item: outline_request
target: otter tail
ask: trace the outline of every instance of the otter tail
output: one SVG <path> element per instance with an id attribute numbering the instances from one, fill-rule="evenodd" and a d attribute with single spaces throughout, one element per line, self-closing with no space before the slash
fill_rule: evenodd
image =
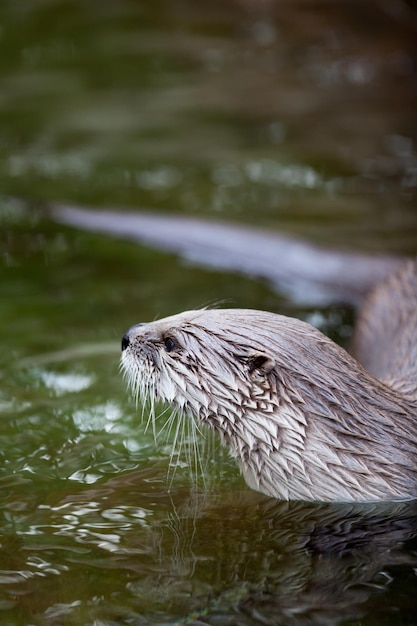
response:
<path id="1" fill-rule="evenodd" d="M 78 228 L 133 240 L 162 250 L 176 253 L 182 257 L 197 264 L 265 279 L 278 291 L 287 295 L 299 303 L 313 305 L 337 302 L 359 306 L 371 289 L 399 266 L 404 260 L 398 257 L 326 249 L 293 237 L 247 226 L 168 214 L 147 212 L 126 212 L 119 210 L 98 210 L 55 204 L 50 209 L 50 215 L 55 221 Z"/>

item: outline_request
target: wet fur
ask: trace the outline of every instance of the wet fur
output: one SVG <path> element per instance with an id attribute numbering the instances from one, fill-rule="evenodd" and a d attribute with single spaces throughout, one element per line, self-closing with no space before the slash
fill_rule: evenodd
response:
<path id="1" fill-rule="evenodd" d="M 416 367 L 417 325 L 417 260 L 406 264 L 371 296 L 360 319 L 355 339 L 356 353 L 364 336 L 363 359 L 369 370 L 385 381 L 378 380 L 344 350 L 311 326 L 299 320 L 261 311 L 232 309 L 189 311 L 151 323 L 132 327 L 125 336 L 122 365 L 134 389 L 145 395 L 166 401 L 215 429 L 238 461 L 246 481 L 252 488 L 280 499 L 332 501 L 367 501 L 408 499 L 417 497 L 417 388 Z M 380 311 L 382 329 L 377 335 Z M 165 344 L 167 337 L 172 340 L 168 351 Z M 372 334 L 377 344 L 373 349 Z M 367 345 L 370 355 L 366 363 Z"/>

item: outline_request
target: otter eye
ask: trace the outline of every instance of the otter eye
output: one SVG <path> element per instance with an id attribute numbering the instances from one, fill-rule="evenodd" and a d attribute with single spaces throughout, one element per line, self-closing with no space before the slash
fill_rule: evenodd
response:
<path id="1" fill-rule="evenodd" d="M 167 352 L 171 352 L 177 348 L 177 344 L 175 340 L 173 338 L 169 337 L 165 337 L 164 342 L 164 346 Z"/>

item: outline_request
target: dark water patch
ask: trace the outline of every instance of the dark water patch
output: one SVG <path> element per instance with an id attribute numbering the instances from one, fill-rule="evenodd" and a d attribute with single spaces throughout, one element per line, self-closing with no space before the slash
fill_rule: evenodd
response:
<path id="1" fill-rule="evenodd" d="M 53 495 L 28 521 L 17 539 L 13 534 L 6 537 L 4 545 L 4 589 L 18 596 L 21 609 L 37 623 L 54 623 L 58 613 L 71 623 L 118 619 L 120 623 L 167 623 L 177 619 L 189 623 L 196 619 L 208 624 L 231 623 L 253 624 L 258 623 L 352 623 L 367 616 L 376 602 L 387 605 L 397 601 L 400 591 L 395 583 L 399 567 L 408 573 L 403 582 L 411 593 L 414 583 L 415 558 L 407 550 L 407 543 L 416 538 L 415 506 L 384 507 L 320 506 L 272 502 L 248 493 L 190 496 L 177 490 L 168 495 L 148 469 L 123 475 L 57 502 Z M 98 585 L 101 597 L 94 595 Z M 53 581 L 60 577 L 59 588 Z"/>

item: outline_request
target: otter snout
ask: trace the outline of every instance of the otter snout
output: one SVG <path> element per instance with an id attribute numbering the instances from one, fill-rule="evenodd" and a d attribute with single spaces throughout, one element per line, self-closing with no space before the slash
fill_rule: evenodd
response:
<path id="1" fill-rule="evenodd" d="M 143 327 L 147 325 L 147 323 L 140 323 L 130 327 L 123 336 L 122 339 L 121 344 L 121 348 L 122 352 L 128 348 L 131 342 L 131 339 L 133 334 L 135 330 L 141 327 Z"/>

